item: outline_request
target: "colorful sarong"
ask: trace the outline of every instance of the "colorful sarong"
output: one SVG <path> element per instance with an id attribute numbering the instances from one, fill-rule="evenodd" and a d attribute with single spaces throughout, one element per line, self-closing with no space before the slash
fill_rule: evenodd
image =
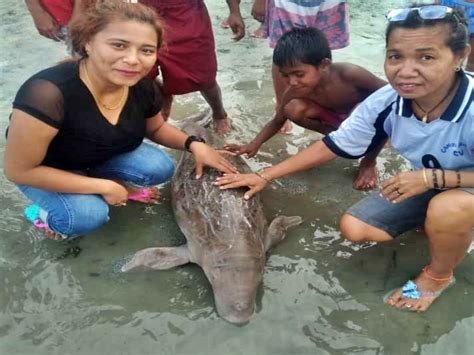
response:
<path id="1" fill-rule="evenodd" d="M 216 84 L 217 66 L 214 37 L 208 12 L 203 0 L 140 0 L 140 2 L 155 9 L 164 23 L 164 43 L 157 54 L 157 61 L 163 82 L 164 92 L 168 94 L 179 95 L 211 88 Z M 157 76 L 158 72 L 157 67 L 148 75 L 153 78 Z"/>
<path id="2" fill-rule="evenodd" d="M 308 27 L 320 29 L 324 32 L 328 40 L 331 49 L 336 49 L 346 47 L 349 43 L 349 30 L 348 7 L 346 1 L 334 0 L 268 0 L 265 24 L 265 36 L 269 37 L 270 43 L 270 47 L 274 48 L 279 38 L 286 32 L 294 28 L 306 28 Z"/>
<path id="3" fill-rule="evenodd" d="M 457 8 L 462 9 L 468 21 L 468 30 L 471 38 L 472 37 L 474 36 L 474 3 L 470 3 L 466 1 L 458 0 L 441 0 L 439 4 L 453 8 Z"/>

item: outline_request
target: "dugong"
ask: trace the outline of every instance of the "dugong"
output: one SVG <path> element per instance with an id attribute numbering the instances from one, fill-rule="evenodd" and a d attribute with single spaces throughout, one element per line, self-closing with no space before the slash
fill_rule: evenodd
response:
<path id="1" fill-rule="evenodd" d="M 276 217 L 269 225 L 265 217 L 259 195 L 247 201 L 243 197 L 245 189 L 220 190 L 214 183 L 220 173 L 214 169 L 206 168 L 201 179 L 195 179 L 194 162 L 191 152 L 183 152 L 171 182 L 171 196 L 172 206 L 177 223 L 186 239 L 186 244 L 178 247 L 163 247 L 149 248 L 138 251 L 129 262 L 121 268 L 126 272 L 139 267 L 163 270 L 191 262 L 199 265 L 203 270 L 212 287 L 217 311 L 219 315 L 230 323 L 245 324 L 250 320 L 255 311 L 255 301 L 257 289 L 261 282 L 267 251 L 284 238 L 286 229 L 301 223 L 302 219 L 298 216 L 287 217 L 283 216 Z M 217 148 L 222 147 L 223 143 L 216 134 L 200 126 L 194 124 L 183 127 L 185 133 L 202 136 L 212 146 Z M 250 172 L 250 168 L 241 157 L 228 155 L 228 159 L 241 172 Z"/>

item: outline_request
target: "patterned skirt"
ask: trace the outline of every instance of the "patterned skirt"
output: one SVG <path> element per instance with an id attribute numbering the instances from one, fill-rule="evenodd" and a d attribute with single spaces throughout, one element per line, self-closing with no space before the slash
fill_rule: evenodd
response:
<path id="1" fill-rule="evenodd" d="M 349 44 L 349 22 L 348 5 L 346 1 L 332 0 L 267 0 L 267 9 L 265 23 L 265 31 L 264 36 L 269 37 L 270 43 L 270 47 L 274 48 L 279 38 L 286 32 L 296 27 L 310 27 L 322 30 L 325 34 L 332 50 L 345 47 Z"/>

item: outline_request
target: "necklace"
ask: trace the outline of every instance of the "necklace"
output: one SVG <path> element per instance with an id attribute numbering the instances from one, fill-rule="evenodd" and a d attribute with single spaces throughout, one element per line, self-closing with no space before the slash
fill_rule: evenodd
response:
<path id="1" fill-rule="evenodd" d="M 450 88 L 447 93 L 434 107 L 429 110 L 424 110 L 419 103 L 417 103 L 415 99 L 412 100 L 415 105 L 423 112 L 422 122 L 425 123 L 428 121 L 429 115 L 432 112 L 442 104 L 449 96 L 459 80 L 456 79 Z"/>
<path id="2" fill-rule="evenodd" d="M 121 106 L 126 96 L 126 88 L 124 85 L 121 96 L 117 103 L 113 105 L 109 105 L 104 103 L 101 101 L 93 88 L 93 86 L 92 82 L 89 77 L 87 67 L 85 63 L 83 65 L 85 78 L 89 85 L 89 89 L 90 89 L 92 95 L 97 103 L 102 107 L 110 111 L 115 110 Z"/>

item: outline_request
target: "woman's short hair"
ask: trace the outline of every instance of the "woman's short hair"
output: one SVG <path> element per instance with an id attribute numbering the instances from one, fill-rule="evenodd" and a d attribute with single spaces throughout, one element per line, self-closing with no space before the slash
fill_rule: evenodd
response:
<path id="1" fill-rule="evenodd" d="M 161 46 L 163 35 L 163 28 L 161 22 L 156 13 L 153 9 L 144 5 L 137 3 L 127 2 L 123 0 L 97 0 L 95 5 L 88 6 L 84 14 L 71 22 L 69 26 L 69 34 L 73 51 L 83 57 L 87 57 L 85 46 L 90 39 L 105 28 L 109 24 L 116 21 L 128 21 L 128 20 L 151 25 L 155 29 L 157 36 L 157 49 Z"/>
<path id="2" fill-rule="evenodd" d="M 461 53 L 467 46 L 469 37 L 467 23 L 464 13 L 461 9 L 453 8 L 453 12 L 448 12 L 445 17 L 438 19 L 430 19 L 426 20 L 420 17 L 419 12 L 414 10 L 409 12 L 405 20 L 389 22 L 386 31 L 386 47 L 387 45 L 391 34 L 394 29 L 399 28 L 416 29 L 426 27 L 431 27 L 444 24 L 448 31 L 450 32 L 446 34 L 446 45 L 451 49 L 453 53 Z M 409 8 L 421 8 L 427 6 L 434 6 L 425 4 L 426 5 L 414 5 Z"/>
<path id="3" fill-rule="evenodd" d="M 322 31 L 315 28 L 294 28 L 281 36 L 274 49 L 273 56 L 273 63 L 279 67 L 291 66 L 298 62 L 315 66 L 318 67 L 325 58 L 332 59 L 331 52 L 327 38 Z"/>

